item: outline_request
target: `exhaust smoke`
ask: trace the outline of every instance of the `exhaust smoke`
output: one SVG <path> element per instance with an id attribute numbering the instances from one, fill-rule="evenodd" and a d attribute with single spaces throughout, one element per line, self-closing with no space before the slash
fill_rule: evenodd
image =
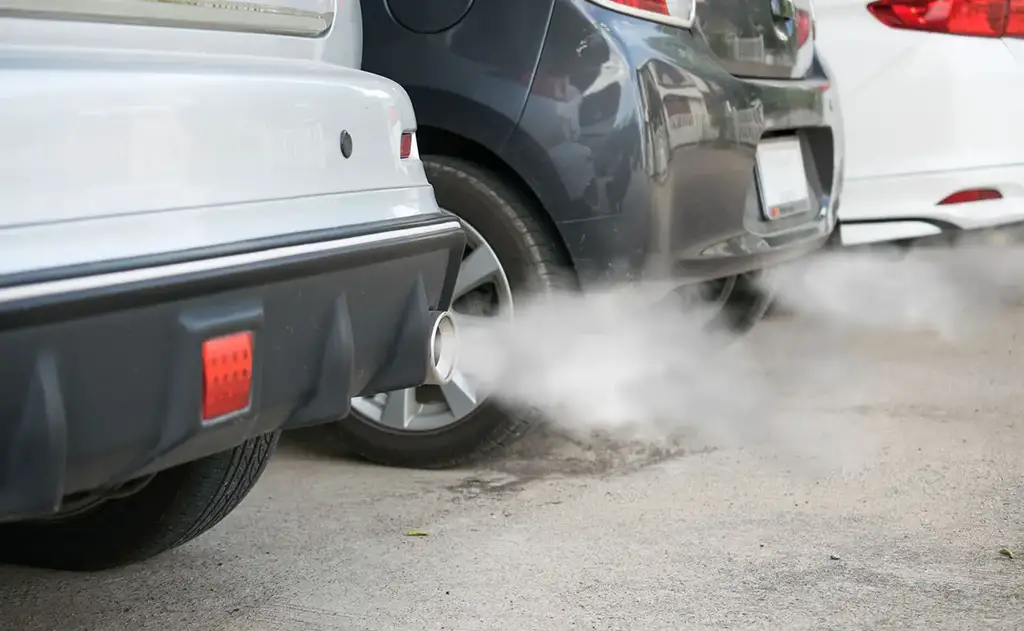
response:
<path id="1" fill-rule="evenodd" d="M 519 302 L 514 319 L 461 327 L 460 369 L 503 405 L 536 411 L 558 430 L 580 438 L 597 435 L 619 439 L 725 446 L 765 444 L 806 456 L 828 452 L 830 458 L 861 453 L 872 442 L 852 427 L 830 427 L 826 416 L 799 404 L 802 391 L 830 391 L 830 399 L 855 405 L 871 387 L 872 366 L 857 350 L 857 338 L 865 334 L 930 335 L 938 344 L 963 342 L 1024 285 L 1024 248 L 975 246 L 960 248 L 919 248 L 902 254 L 874 251 L 827 251 L 766 273 L 760 281 L 796 319 L 788 323 L 766 321 L 751 336 L 738 338 L 707 324 L 715 315 L 709 308 L 678 309 L 678 301 L 664 300 L 671 288 L 654 285 L 609 288 L 584 294 L 564 294 Z"/>

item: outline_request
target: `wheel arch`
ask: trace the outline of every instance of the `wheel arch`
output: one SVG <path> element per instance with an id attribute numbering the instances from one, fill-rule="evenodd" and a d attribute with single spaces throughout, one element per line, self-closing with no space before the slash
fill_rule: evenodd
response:
<path id="1" fill-rule="evenodd" d="M 561 231 L 543 202 L 523 176 L 499 155 L 482 143 L 455 132 L 429 124 L 420 124 L 417 129 L 417 142 L 421 155 L 435 155 L 463 159 L 485 168 L 494 173 L 526 198 L 536 210 L 536 217 L 555 240 L 567 260 L 575 266 L 576 261 Z"/>

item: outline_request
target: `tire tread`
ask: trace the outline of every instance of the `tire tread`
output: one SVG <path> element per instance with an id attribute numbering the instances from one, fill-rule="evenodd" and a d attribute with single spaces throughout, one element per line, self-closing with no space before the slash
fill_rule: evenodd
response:
<path id="1" fill-rule="evenodd" d="M 93 571 L 123 566 L 146 560 L 189 542 L 215 526 L 239 505 L 259 479 L 276 447 L 279 435 L 275 432 L 253 438 L 233 449 L 157 473 L 147 485 L 128 497 L 108 500 L 80 514 L 52 520 L 7 524 L 0 527 L 0 561 L 62 570 Z"/>

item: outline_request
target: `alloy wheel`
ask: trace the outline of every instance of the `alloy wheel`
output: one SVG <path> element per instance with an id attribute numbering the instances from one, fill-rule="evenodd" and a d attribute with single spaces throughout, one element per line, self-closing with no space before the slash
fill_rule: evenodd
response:
<path id="1" fill-rule="evenodd" d="M 352 406 L 353 412 L 367 420 L 393 430 L 413 433 L 438 430 L 455 424 L 476 410 L 486 398 L 486 391 L 482 384 L 457 369 L 452 381 L 442 386 L 424 386 L 353 399 Z M 475 228 L 463 221 L 467 244 L 455 286 L 452 311 L 459 326 L 484 326 L 490 318 L 506 318 L 512 316 L 512 294 L 508 277 L 495 252 Z"/>

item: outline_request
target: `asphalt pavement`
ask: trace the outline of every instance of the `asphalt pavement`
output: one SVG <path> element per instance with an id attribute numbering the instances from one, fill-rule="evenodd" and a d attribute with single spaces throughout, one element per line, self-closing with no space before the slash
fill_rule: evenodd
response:
<path id="1" fill-rule="evenodd" d="M 1024 629 L 1024 335 L 1024 311 L 1011 311 L 965 342 L 951 343 L 923 333 L 845 333 L 821 353 L 854 359 L 839 366 L 825 362 L 814 378 L 780 382 L 780 396 L 769 411 L 777 423 L 800 418 L 799 431 L 781 441 L 723 445 L 707 442 L 648 443 L 536 435 L 505 460 L 469 470 L 434 472 L 393 470 L 367 465 L 327 450 L 316 432 L 290 437 L 245 503 L 213 532 L 174 552 L 141 566 L 89 576 L 0 567 L 0 628 L 13 631 L 188 631 L 451 630 L 456 631 L 761 629 Z M 787 317 L 762 325 L 748 343 L 771 359 L 802 339 L 808 326 L 801 318 Z M 1012 560 L 999 550 L 1020 551 Z"/>

